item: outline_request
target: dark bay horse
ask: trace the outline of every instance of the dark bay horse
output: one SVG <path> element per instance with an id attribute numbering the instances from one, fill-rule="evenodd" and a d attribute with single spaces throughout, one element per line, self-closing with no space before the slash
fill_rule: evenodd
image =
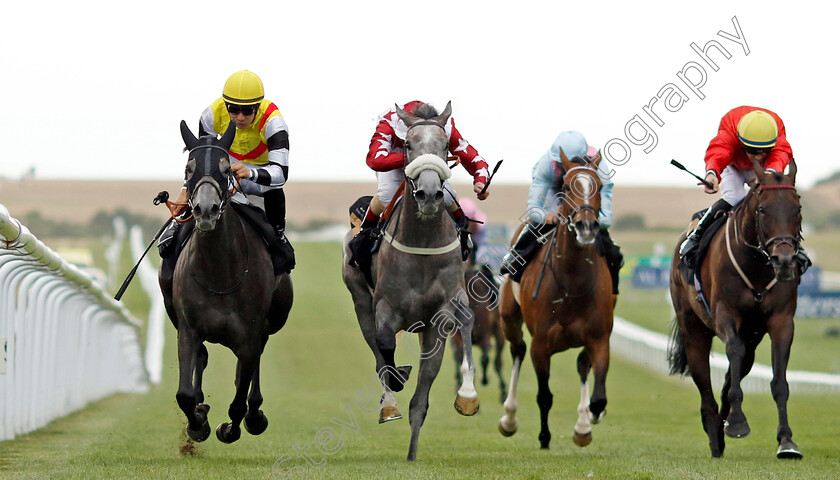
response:
<path id="1" fill-rule="evenodd" d="M 770 386 L 778 410 L 777 457 L 797 459 L 803 457 L 793 439 L 787 416 L 788 387 L 786 372 L 793 337 L 799 275 L 794 258 L 801 241 L 801 218 L 799 198 L 795 188 L 796 164 L 791 160 L 788 174 L 766 172 L 754 161 L 756 181 L 745 198 L 734 210 L 720 230 L 715 233 L 699 272 L 700 291 L 679 272 L 679 247 L 674 250 L 670 280 L 670 292 L 676 315 L 669 358 L 672 373 L 686 374 L 688 369 L 701 395 L 701 415 L 703 427 L 708 435 L 712 457 L 721 457 L 725 448 L 724 434 L 734 438 L 742 438 L 751 432 L 742 408 L 743 394 L 740 384 L 753 365 L 756 348 L 766 333 L 770 336 L 773 376 Z M 709 354 L 715 335 L 724 342 L 730 365 L 723 384 L 720 411 L 715 400 L 710 379 Z M 686 238 L 684 232 L 676 246 Z"/>
<path id="2" fill-rule="evenodd" d="M 593 159 L 575 157 L 575 162 L 569 160 L 561 150 L 561 159 L 564 170 L 561 205 L 558 214 L 561 223 L 553 230 L 551 238 L 541 246 L 533 261 L 526 265 L 520 285 L 507 276 L 502 286 L 500 312 L 513 359 L 513 364 L 508 396 L 504 403 L 505 415 L 499 420 L 499 431 L 506 436 L 514 435 L 519 425 L 516 418 L 519 372 L 527 350 L 522 331 L 523 320 L 531 336 L 531 357 L 538 383 L 537 401 L 540 411 L 541 426 L 539 437 L 541 448 L 548 448 L 551 436 L 548 424 L 548 414 L 553 402 L 553 396 L 549 388 L 550 359 L 553 354 L 577 347 L 583 347 L 577 359 L 577 368 L 581 384 L 581 395 L 573 439 L 578 446 L 585 446 L 591 442 L 592 423 L 597 423 L 604 416 L 607 401 L 605 383 L 609 362 L 609 339 L 612 329 L 615 298 L 606 260 L 596 250 L 601 181 L 596 170 L 601 159 L 600 153 Z M 594 389 L 590 400 L 588 377 L 590 369 L 594 369 Z"/>
<path id="3" fill-rule="evenodd" d="M 408 378 L 408 368 L 396 368 L 394 357 L 397 344 L 396 332 L 419 333 L 420 352 L 411 351 L 420 361 L 417 385 L 410 403 L 409 416 L 411 436 L 407 460 L 416 460 L 420 430 L 428 409 L 430 388 L 440 369 L 447 339 L 458 329 L 463 336 L 465 354 L 461 369 L 464 381 L 456 396 L 455 407 L 460 414 L 473 415 L 478 409 L 478 398 L 473 382 L 475 371 L 472 358 L 471 333 L 473 318 L 466 305 L 463 262 L 461 258 L 459 237 L 451 217 L 444 206 L 443 182 L 451 173 L 445 162 L 448 151 L 448 136 L 445 130 L 446 121 L 451 114 L 451 104 L 440 115 L 429 105 L 411 115 L 398 107 L 396 112 L 408 128 L 406 135 L 406 193 L 394 212 L 384 232 L 380 248 L 373 258 L 372 276 L 375 282 L 375 289 L 370 288 L 360 271 L 348 265 L 350 255 L 348 244 L 353 232 L 348 232 L 344 244 L 343 279 L 352 296 L 357 317 L 364 337 L 374 354 L 377 372 L 383 386 L 380 422 L 401 418 L 393 392 L 401 391 Z"/>
<path id="4" fill-rule="evenodd" d="M 474 324 L 472 332 L 472 343 L 480 348 L 481 353 L 480 362 L 482 368 L 481 385 L 489 384 L 488 371 L 491 350 L 494 354 L 493 365 L 498 378 L 500 394 L 500 402 L 504 402 L 507 395 L 507 387 L 504 381 L 502 371 L 502 354 L 505 344 L 504 334 L 499 313 L 499 289 L 494 280 L 492 272 L 486 267 L 478 268 L 472 267 L 467 270 L 465 280 L 469 302 L 469 306 L 474 315 Z M 456 389 L 461 387 L 462 379 L 459 367 L 463 361 L 463 350 L 460 332 L 456 332 L 451 340 L 456 367 L 455 373 Z"/>
<path id="5" fill-rule="evenodd" d="M 189 201 L 195 220 L 195 230 L 178 258 L 170 291 L 161 277 L 161 285 L 168 314 L 178 332 L 179 386 L 176 398 L 188 421 L 186 429 L 191 440 L 202 442 L 209 436 L 208 405 L 203 403 L 202 378 L 208 359 L 204 341 L 223 344 L 237 356 L 235 395 L 228 411 L 231 422 L 220 424 L 216 430 L 217 437 L 226 444 L 236 441 L 241 436 L 240 423 L 244 420 L 246 431 L 259 436 L 267 427 L 267 418 L 259 408 L 263 400 L 260 390 L 259 375 L 260 357 L 270 334 L 277 332 L 285 323 L 292 305 L 292 283 L 287 274 L 275 277 L 267 246 L 257 231 L 244 221 L 230 205 L 229 181 L 233 178 L 228 153 L 235 134 L 235 126 L 233 122 L 219 141 L 213 135 L 196 138 L 182 120 L 181 134 L 189 153 L 186 174 Z"/>

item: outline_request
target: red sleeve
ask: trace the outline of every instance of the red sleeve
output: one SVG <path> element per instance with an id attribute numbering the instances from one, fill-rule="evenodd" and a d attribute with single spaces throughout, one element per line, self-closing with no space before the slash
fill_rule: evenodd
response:
<path id="1" fill-rule="evenodd" d="M 722 118 L 717 135 L 711 141 L 707 149 L 705 157 L 706 171 L 713 170 L 720 180 L 720 175 L 724 168 L 730 164 L 736 152 L 740 147 L 740 142 L 737 135 L 737 121 L 739 121 L 741 116 L 732 110 Z"/>
<path id="2" fill-rule="evenodd" d="M 403 167 L 405 160 L 403 151 L 393 151 L 395 147 L 403 143 L 396 135 L 390 124 L 383 118 L 378 124 L 375 132 L 371 140 L 366 160 L 367 165 L 372 169 L 376 171 L 388 171 Z"/>
<path id="3" fill-rule="evenodd" d="M 450 152 L 459 157 L 461 163 L 474 178 L 474 183 L 482 182 L 486 184 L 489 175 L 487 162 L 484 159 L 471 144 L 464 139 L 456 128 L 453 120 L 451 120 L 451 131 L 449 147 Z"/>

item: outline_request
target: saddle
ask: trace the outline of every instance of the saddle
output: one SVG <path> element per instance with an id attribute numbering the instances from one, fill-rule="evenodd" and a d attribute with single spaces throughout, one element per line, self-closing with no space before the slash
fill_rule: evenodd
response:
<path id="1" fill-rule="evenodd" d="M 694 283 L 695 273 L 699 271 L 704 260 L 710 244 L 715 234 L 725 223 L 727 218 L 727 214 L 722 214 L 717 217 L 704 232 L 698 244 L 698 247 L 690 259 L 687 255 L 681 259 L 678 268 L 687 283 L 691 284 Z M 697 221 L 706 213 L 706 208 L 693 214 L 691 219 L 693 223 Z"/>

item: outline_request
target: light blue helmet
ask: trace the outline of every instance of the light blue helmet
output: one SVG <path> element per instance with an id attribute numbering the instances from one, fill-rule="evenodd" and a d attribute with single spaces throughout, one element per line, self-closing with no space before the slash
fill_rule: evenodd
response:
<path id="1" fill-rule="evenodd" d="M 560 162 L 560 149 L 562 149 L 567 158 L 570 159 L 576 156 L 583 156 L 587 154 L 588 148 L 588 143 L 582 134 L 576 131 L 564 131 L 559 134 L 548 151 L 547 155 L 553 162 Z"/>

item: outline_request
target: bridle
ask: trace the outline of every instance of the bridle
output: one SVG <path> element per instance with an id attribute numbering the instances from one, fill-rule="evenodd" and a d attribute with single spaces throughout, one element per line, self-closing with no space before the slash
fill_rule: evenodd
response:
<path id="1" fill-rule="evenodd" d="M 581 212 L 590 211 L 597 217 L 599 212 L 588 202 L 577 206 L 568 217 L 569 222 L 566 222 L 566 227 L 571 231 L 574 229 L 573 224 L 574 226 L 575 219 Z M 565 173 L 564 178 L 568 177 L 569 175 L 578 170 L 589 172 L 594 175 L 597 175 L 597 170 L 589 166 L 577 166 L 570 169 Z M 565 196 L 567 190 L 571 188 L 564 182 L 561 189 Z"/>
<path id="2" fill-rule="evenodd" d="M 724 228 L 727 251 L 730 260 L 741 278 L 751 291 L 756 303 L 762 303 L 770 289 L 779 281 L 775 276 L 765 287 L 761 293 L 756 289 L 737 262 L 733 253 L 729 236 L 729 226 L 730 220 L 733 225 L 737 242 L 763 254 L 766 260 L 765 264 L 771 264 L 771 256 L 770 251 L 774 245 L 790 245 L 795 252 L 800 250 L 801 234 L 793 235 L 778 235 L 767 239 L 761 228 L 760 217 L 760 206 L 760 201 L 754 213 L 756 233 L 758 240 L 758 245 L 753 245 L 740 238 L 737 227 L 737 222 L 731 221 L 733 217 L 730 215 Z M 791 185 L 770 185 L 760 187 L 755 195 L 760 195 L 764 190 L 781 189 L 790 189 L 795 191 L 795 187 Z"/>
<path id="3" fill-rule="evenodd" d="M 192 195 L 200 187 L 205 184 L 209 184 L 213 187 L 220 199 L 220 204 L 218 213 L 214 216 L 213 220 L 217 221 L 221 216 L 231 195 L 229 188 L 224 188 L 212 177 L 212 149 L 216 149 L 222 151 L 226 157 L 229 151 L 217 145 L 200 145 L 193 148 L 189 151 L 192 158 L 193 152 L 202 149 L 207 149 L 203 159 L 195 158 L 195 162 L 204 161 L 204 174 L 189 190 L 189 194 L 188 203 L 190 208 L 194 210 Z M 228 184 L 232 184 L 233 171 L 227 175 Z M 188 179 L 188 185 L 192 180 Z"/>
<path id="4" fill-rule="evenodd" d="M 446 131 L 445 126 L 433 120 L 422 120 L 417 122 L 416 122 L 407 127 L 406 134 L 406 144 L 407 142 L 408 134 L 413 127 L 420 126 L 436 126 L 444 130 L 444 134 Z M 406 175 L 405 178 L 406 184 L 410 186 L 411 194 L 415 195 L 417 188 L 414 179 Z M 405 155 L 404 163 L 404 167 L 408 165 L 408 157 L 409 156 Z M 441 158 L 445 158 L 445 156 Z"/>

